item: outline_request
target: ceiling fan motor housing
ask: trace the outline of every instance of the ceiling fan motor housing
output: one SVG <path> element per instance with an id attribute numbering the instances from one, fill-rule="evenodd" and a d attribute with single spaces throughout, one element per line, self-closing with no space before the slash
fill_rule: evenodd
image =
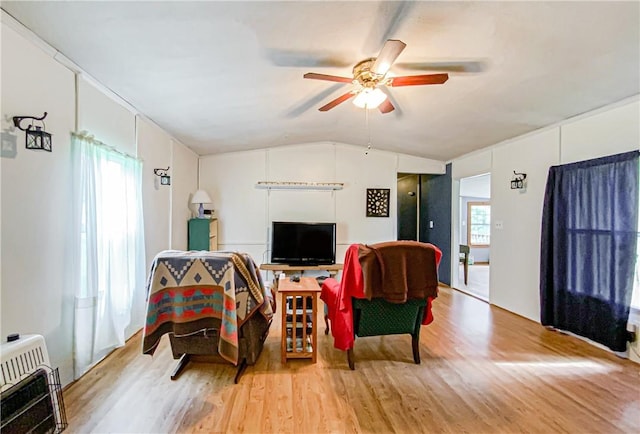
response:
<path id="1" fill-rule="evenodd" d="M 380 75 L 373 72 L 371 70 L 377 58 L 368 58 L 356 64 L 353 69 L 354 84 L 358 84 L 365 88 L 373 88 L 377 86 L 380 82 L 384 75 Z"/>

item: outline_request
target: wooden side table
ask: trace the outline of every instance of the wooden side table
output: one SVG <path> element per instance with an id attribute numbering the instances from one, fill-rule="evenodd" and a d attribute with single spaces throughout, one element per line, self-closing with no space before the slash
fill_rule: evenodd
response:
<path id="1" fill-rule="evenodd" d="M 317 317 L 318 295 L 321 289 L 316 280 L 310 277 L 301 277 L 299 282 L 293 282 L 288 278 L 280 279 L 277 290 L 281 295 L 281 317 L 282 321 L 281 348 L 281 355 L 282 363 L 286 363 L 288 359 L 311 359 L 314 364 L 317 360 Z"/>

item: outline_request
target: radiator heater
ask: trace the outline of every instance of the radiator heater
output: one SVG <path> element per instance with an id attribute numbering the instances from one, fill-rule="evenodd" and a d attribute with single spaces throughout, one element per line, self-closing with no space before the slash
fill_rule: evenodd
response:
<path id="1" fill-rule="evenodd" d="M 1 416 L 0 433 L 61 433 L 67 426 L 58 368 L 51 367 L 44 339 L 41 335 L 26 335 L 9 342 L 3 343 L 0 348 L 0 400 Z"/>

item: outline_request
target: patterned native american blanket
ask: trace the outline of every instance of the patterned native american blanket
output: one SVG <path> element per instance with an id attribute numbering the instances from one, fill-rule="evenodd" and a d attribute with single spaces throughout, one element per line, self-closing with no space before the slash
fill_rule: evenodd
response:
<path id="1" fill-rule="evenodd" d="M 153 355 L 162 335 L 166 333 L 173 333 L 177 336 L 186 336 L 195 334 L 221 323 L 219 332 L 218 349 L 219 355 L 230 362 L 237 365 L 239 361 L 238 330 L 246 320 L 258 312 L 270 320 L 273 313 L 271 303 L 271 295 L 266 293 L 261 277 L 253 260 L 246 254 L 230 252 L 185 251 L 163 251 L 156 256 L 152 265 L 147 285 L 147 312 L 146 323 L 143 333 L 143 353 Z"/>

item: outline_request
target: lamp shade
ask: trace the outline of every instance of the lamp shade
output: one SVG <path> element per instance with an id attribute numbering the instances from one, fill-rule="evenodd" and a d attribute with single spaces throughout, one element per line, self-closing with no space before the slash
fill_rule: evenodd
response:
<path id="1" fill-rule="evenodd" d="M 212 202 L 210 197 L 209 196 L 206 191 L 202 190 L 199 190 L 193 195 L 191 203 L 195 204 L 210 203 Z"/>
<path id="2" fill-rule="evenodd" d="M 212 202 L 209 196 L 206 191 L 202 190 L 197 190 L 194 194 L 192 198 L 192 204 L 199 204 L 198 214 L 198 218 L 204 218 L 204 209 L 203 204 L 207 202 L 207 204 Z"/>

